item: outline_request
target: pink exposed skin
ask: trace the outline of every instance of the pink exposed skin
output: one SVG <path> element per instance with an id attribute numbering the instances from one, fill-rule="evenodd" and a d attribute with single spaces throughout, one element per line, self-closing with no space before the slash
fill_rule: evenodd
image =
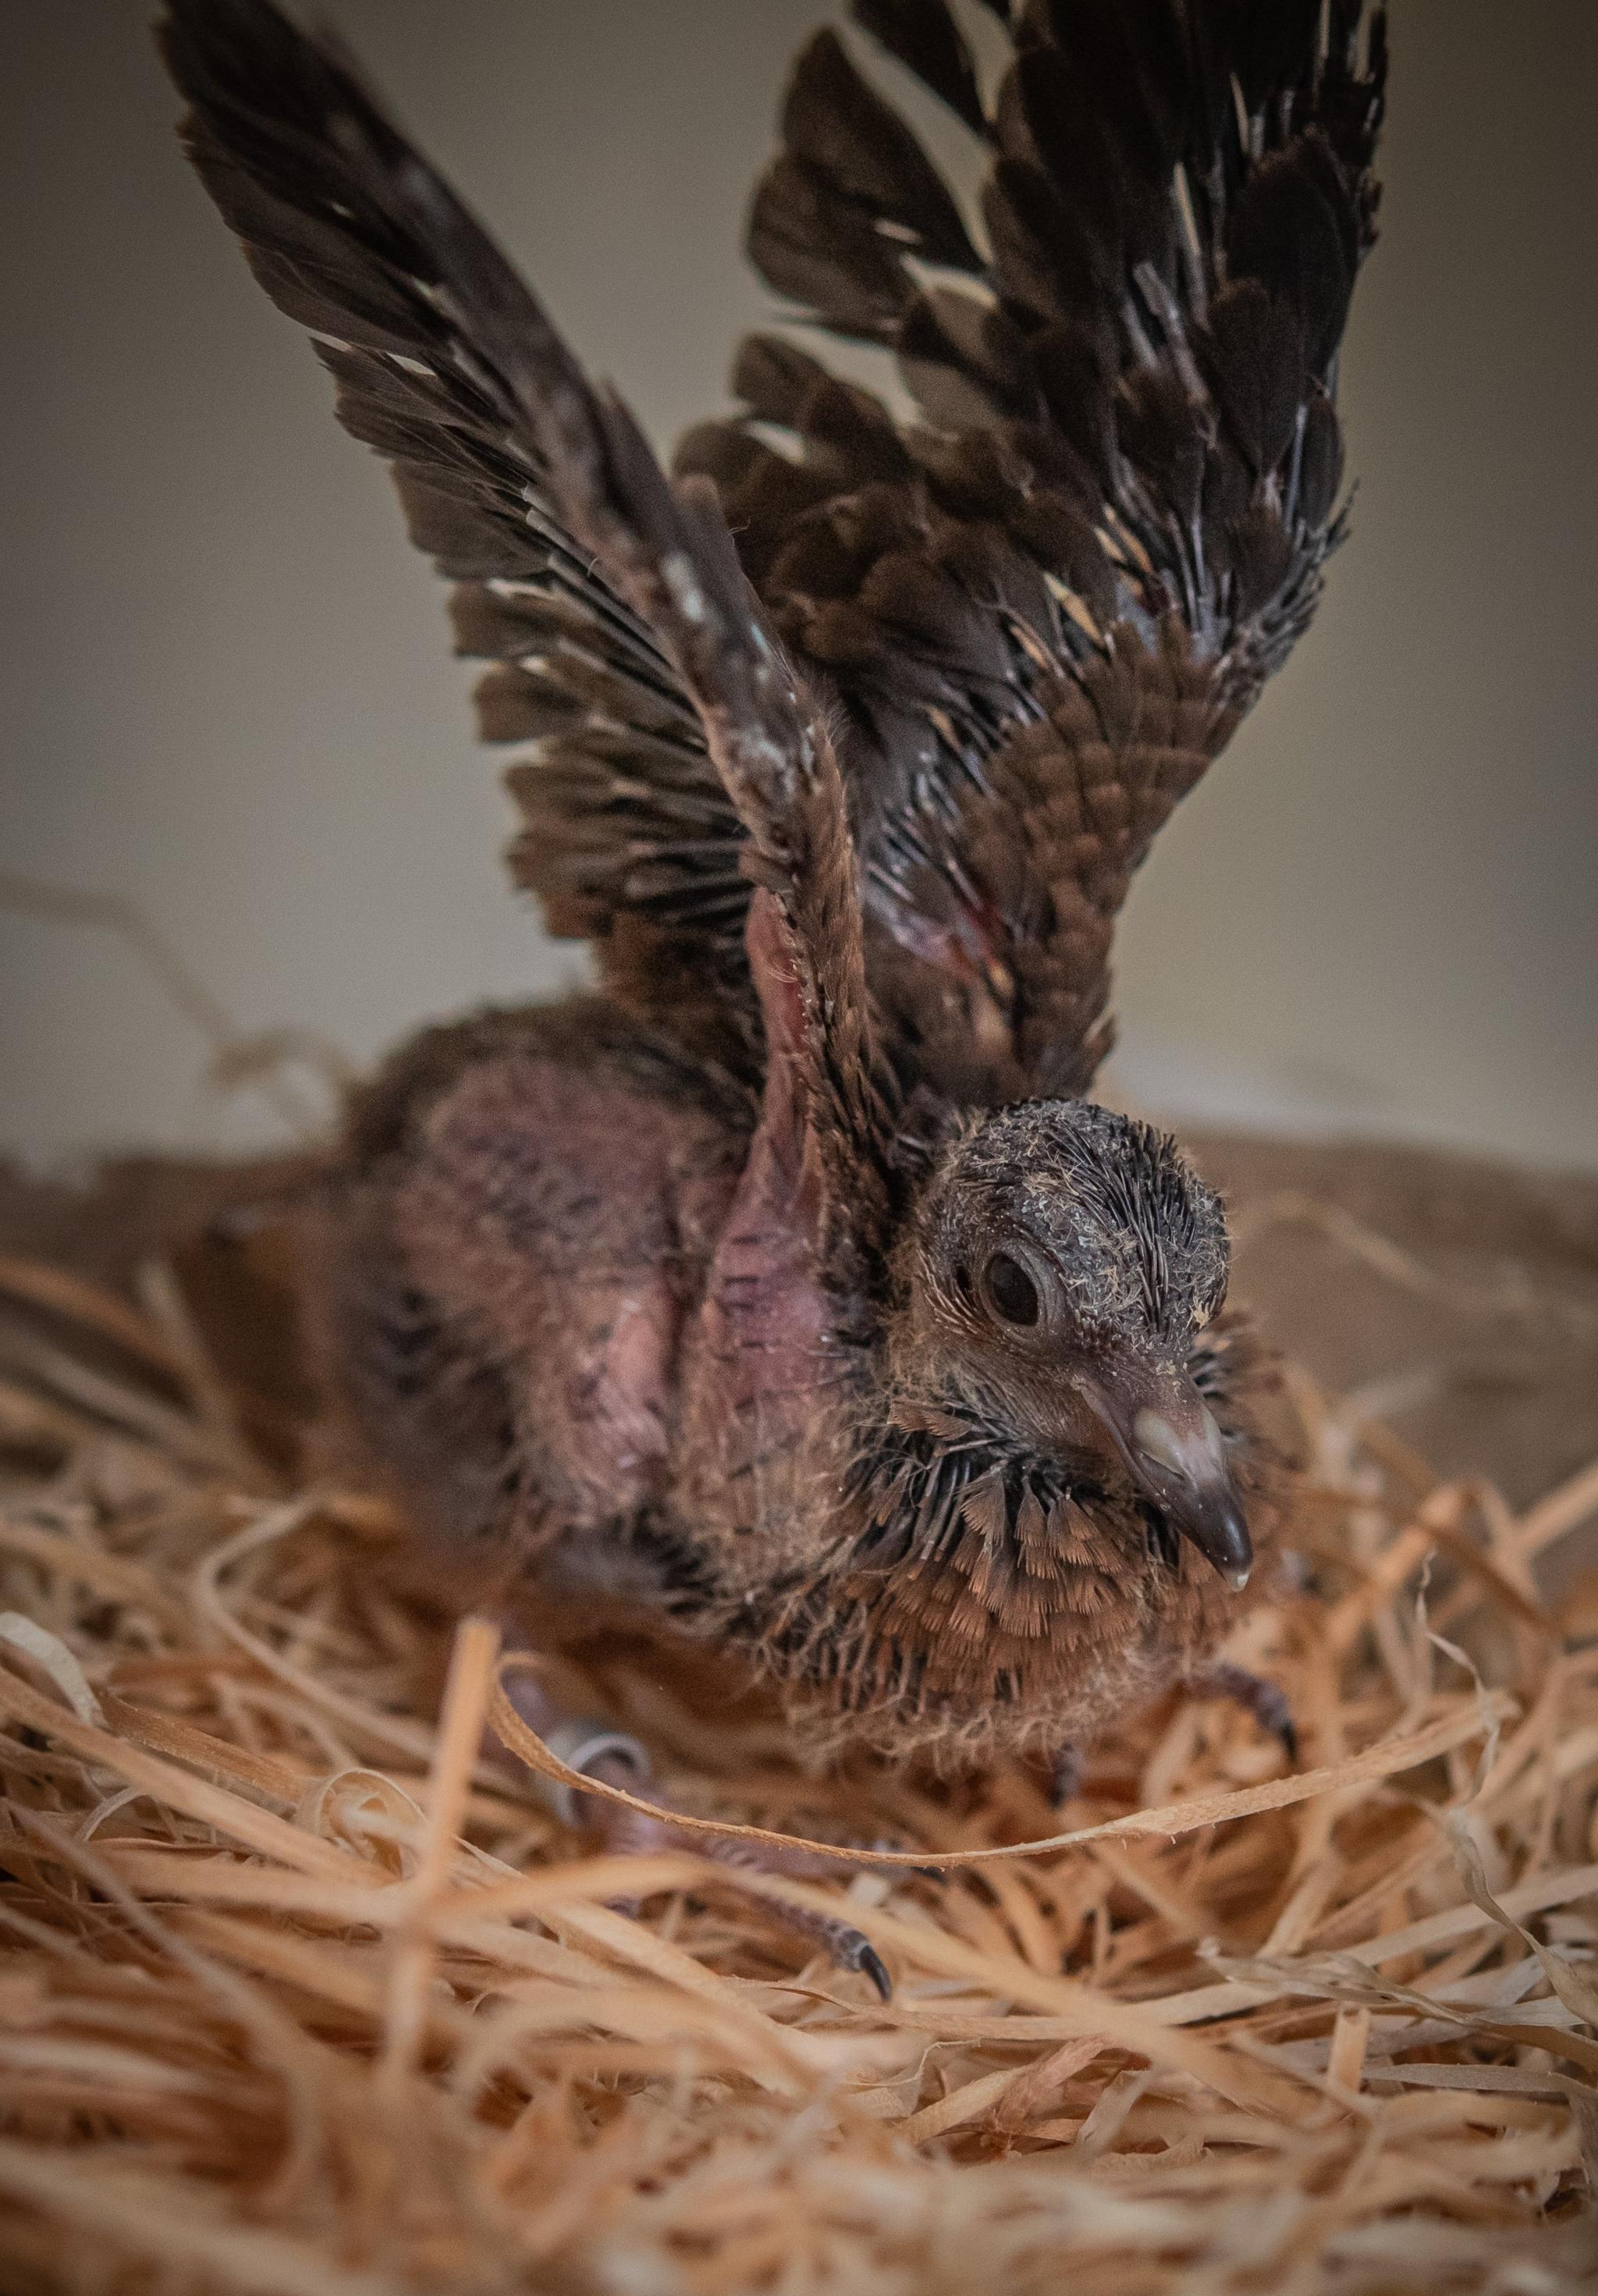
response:
<path id="1" fill-rule="evenodd" d="M 483 1532 L 525 1567 L 551 1539 L 628 1522 L 662 1500 L 676 1438 L 684 1327 L 699 1308 L 707 1265 L 737 1185 L 743 1143 L 725 1111 L 660 1089 L 648 1070 L 655 1048 L 594 1005 L 496 1017 L 479 1032 L 443 1032 L 378 1082 L 371 1095 L 396 1142 L 333 1206 L 324 1240 L 332 1283 L 323 1338 L 357 1423 L 415 1503 L 420 1479 L 422 1525 L 445 1563 Z M 496 1365 L 496 1440 L 520 1475 L 514 1498 L 473 1521 L 454 1456 L 466 1446 L 447 1409 L 434 1427 L 426 1399 L 486 1365 Z M 378 1343 L 397 1326 L 417 1365 L 418 1400 L 405 1421 L 381 1414 L 395 1376 Z M 429 1318 L 419 1338 L 405 1321 L 417 1298 Z"/>
<path id="2" fill-rule="evenodd" d="M 821 1194 L 809 1136 L 779 1032 L 799 1024 L 798 994 L 762 898 L 754 908 L 772 1025 L 772 1067 L 757 1122 L 745 1102 L 712 1113 L 686 1095 L 662 1093 L 626 1032 L 602 1049 L 578 1042 L 554 1015 L 535 1011 L 511 1020 L 495 1049 L 469 1062 L 412 1115 L 406 1151 L 390 1173 L 364 1188 L 382 1237 L 375 1256 L 369 1226 L 344 1220 L 334 1250 L 356 1329 L 374 1320 L 373 1278 L 420 1292 L 447 1320 L 456 1351 L 515 1369 L 506 1405 L 525 1496 L 496 1529 L 527 1570 L 553 1542 L 587 1580 L 629 1575 L 599 1552 L 577 1559 L 584 1529 L 614 1537 L 642 1517 L 666 1513 L 748 1570 L 747 1533 L 759 1532 L 767 1565 L 791 1553 L 800 1524 L 815 1538 L 815 1476 L 833 1439 L 830 1406 L 860 1386 L 866 1359 L 839 1331 L 838 1301 L 817 1281 Z M 422 1462 L 440 1557 L 458 1566 L 461 1511 L 445 1432 Z M 338 1340 L 340 1382 L 348 1389 L 348 1349 Z M 407 1460 L 403 1477 L 414 1504 L 415 1472 Z"/>
<path id="3" fill-rule="evenodd" d="M 511 1399 L 523 1445 L 538 1457 L 543 1490 L 556 1477 L 578 1521 L 616 1524 L 668 1500 L 732 1531 L 751 1528 L 777 1511 L 772 1485 L 836 1379 L 835 1308 L 817 1281 L 819 1189 L 779 1029 L 799 1022 L 796 984 L 780 966 L 774 934 L 759 951 L 773 1022 L 771 1070 L 758 1122 L 748 1141 L 694 1109 L 640 1088 L 621 1059 L 579 1067 L 553 1046 L 540 1050 L 538 1015 L 529 1014 L 523 1043 L 466 1069 L 426 1114 L 386 1216 L 411 1280 L 497 1359 L 522 1365 L 522 1391 Z"/>
<path id="4" fill-rule="evenodd" d="M 819 1283 L 824 1197 L 794 1069 L 805 1030 L 801 991 L 786 958 L 774 906 L 766 894 L 756 894 L 746 931 L 766 1028 L 767 1071 L 760 1116 L 706 1277 L 704 1295 L 685 1344 L 683 1365 L 684 1457 L 690 1464 L 682 1496 L 705 1527 L 728 1535 L 780 1522 L 803 1496 L 791 1480 L 800 1456 L 814 1447 L 830 1396 L 842 1375 L 836 1345 L 839 1302 Z"/>

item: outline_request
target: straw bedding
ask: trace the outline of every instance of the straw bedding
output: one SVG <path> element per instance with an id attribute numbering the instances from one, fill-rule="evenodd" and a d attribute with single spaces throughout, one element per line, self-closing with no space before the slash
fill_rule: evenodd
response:
<path id="1" fill-rule="evenodd" d="M 297 1478 L 207 1347 L 171 1275 L 152 1274 L 137 1305 L 61 1271 L 7 1262 L 0 1292 L 22 1309 L 0 1388 L 0 2285 L 11 2290 L 364 2296 L 539 2290 L 691 2296 L 932 2292 L 1559 2292 L 1598 2275 L 1598 1574 L 1569 1570 L 1553 1606 L 1538 1568 L 1598 1507 L 1598 1467 L 1515 1513 L 1485 1484 L 1438 1481 L 1396 1438 L 1297 1377 L 1291 1386 L 1309 1468 L 1294 1535 L 1306 1583 L 1250 1621 L 1233 1654 L 1289 1690 L 1306 1749 L 1297 1776 L 1242 1716 L 1191 1702 L 1156 1713 L 1096 1753 L 1069 1833 L 1020 1769 L 939 1791 L 863 1767 L 818 1781 L 791 1767 L 780 1729 L 752 1705 L 718 1712 L 623 1652 L 595 1661 L 589 1693 L 651 1741 L 668 1784 L 706 1818 L 833 1840 L 896 1840 L 914 1864 L 840 1865 L 837 1883 L 784 1882 L 679 1853 L 621 1865 L 562 1828 L 511 1753 L 493 1629 L 438 1619 L 396 1589 L 402 1528 L 372 1494 Z M 890 2004 L 818 1959 L 772 1913 L 780 1899 L 848 1908 L 894 1970 Z"/>

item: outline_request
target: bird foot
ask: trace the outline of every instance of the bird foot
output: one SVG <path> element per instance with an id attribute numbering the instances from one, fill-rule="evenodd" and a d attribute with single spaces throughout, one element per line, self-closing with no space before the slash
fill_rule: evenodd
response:
<path id="1" fill-rule="evenodd" d="M 815 1852 L 698 1833 L 671 1822 L 671 1801 L 653 1783 L 653 1763 L 642 1742 L 601 1721 L 561 1714 L 536 1685 L 524 1678 L 511 1690 L 512 1701 L 527 1722 L 570 1769 L 602 1784 L 617 1786 L 649 1799 L 661 1814 L 638 1811 L 561 1784 L 549 1788 L 550 1803 L 563 1824 L 598 1834 L 608 1849 L 622 1855 L 644 1855 L 667 1849 L 687 1849 L 730 1867 L 802 1878 L 832 1878 L 839 1870 L 833 1862 Z M 866 1975 L 882 2001 L 891 1998 L 892 1981 L 886 1965 L 864 1933 L 840 1918 L 767 1900 L 768 1909 L 784 1927 L 825 1951 L 838 1967 Z"/>
<path id="2" fill-rule="evenodd" d="M 1285 1695 L 1276 1685 L 1234 1664 L 1217 1661 L 1192 1680 L 1188 1687 L 1201 1698 L 1226 1699 L 1242 1707 L 1280 1742 L 1291 1767 L 1299 1767 L 1299 1745 L 1295 1724 Z"/>

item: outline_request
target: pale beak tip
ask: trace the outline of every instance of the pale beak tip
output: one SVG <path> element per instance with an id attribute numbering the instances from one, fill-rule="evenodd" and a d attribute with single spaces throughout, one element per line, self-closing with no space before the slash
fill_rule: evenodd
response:
<path id="1" fill-rule="evenodd" d="M 1241 1593 L 1246 1588 L 1251 1575 L 1251 1564 L 1246 1564 L 1223 1572 L 1225 1582 L 1233 1593 Z"/>

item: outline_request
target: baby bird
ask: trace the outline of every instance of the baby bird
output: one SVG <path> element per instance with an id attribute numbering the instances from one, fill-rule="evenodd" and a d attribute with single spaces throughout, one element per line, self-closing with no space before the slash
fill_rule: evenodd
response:
<path id="1" fill-rule="evenodd" d="M 315 334 L 346 427 L 391 463 L 414 537 L 451 580 L 459 649 L 492 662 L 479 693 L 485 734 L 535 745 L 509 777 L 523 817 L 512 865 L 556 931 L 593 943 L 598 992 L 428 1030 L 357 1096 L 322 1208 L 313 1285 L 330 1382 L 463 1601 L 520 1603 L 550 1637 L 608 1619 L 697 1642 L 775 1689 L 805 1742 L 958 1766 L 1008 1751 L 1047 1759 L 1068 1788 L 1076 1751 L 1172 1688 L 1242 1696 L 1291 1743 L 1281 1699 L 1214 1655 L 1270 1574 L 1284 1473 L 1257 1423 L 1258 1357 L 1226 1295 L 1224 1210 L 1168 1137 L 1085 1098 L 1105 1050 L 1110 936 L 1133 870 L 1308 620 L 1342 523 L 1335 362 L 1356 270 L 1373 238 L 1385 33 L 1357 0 L 987 0 L 980 39 L 947 0 L 854 0 L 856 26 L 964 126 L 980 195 L 961 200 L 836 32 L 822 31 L 801 55 L 749 229 L 755 264 L 799 318 L 881 352 L 904 409 L 831 373 L 788 333 L 750 340 L 733 370 L 741 412 L 691 433 L 668 480 L 620 401 L 592 387 L 508 263 L 326 41 L 311 41 L 266 0 L 171 0 L 162 37 L 195 166 L 271 297 Z M 594 1776 L 637 1774 L 629 1742 L 539 1710 Z"/>

